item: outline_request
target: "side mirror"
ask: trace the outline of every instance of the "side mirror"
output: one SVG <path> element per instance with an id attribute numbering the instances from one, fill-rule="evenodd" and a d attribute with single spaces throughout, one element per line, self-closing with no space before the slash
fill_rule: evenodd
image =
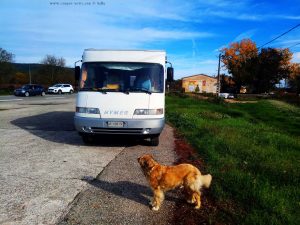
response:
<path id="1" fill-rule="evenodd" d="M 173 67 L 168 67 L 167 70 L 167 81 L 170 82 L 174 81 L 174 71 Z"/>
<path id="2" fill-rule="evenodd" d="M 80 77 L 80 66 L 75 66 L 75 81 L 78 81 Z"/>

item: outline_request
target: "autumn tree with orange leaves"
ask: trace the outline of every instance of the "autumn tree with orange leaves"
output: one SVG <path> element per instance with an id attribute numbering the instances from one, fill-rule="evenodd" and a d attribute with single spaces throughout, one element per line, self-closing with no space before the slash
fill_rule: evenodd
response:
<path id="1" fill-rule="evenodd" d="M 222 61 L 224 65 L 228 71 L 232 76 L 236 84 L 238 91 L 242 85 L 246 85 L 250 83 L 253 77 L 254 70 L 253 69 L 253 64 L 256 64 L 258 55 L 258 50 L 255 43 L 248 39 L 243 39 L 242 41 L 238 42 L 231 43 L 228 48 L 223 48 L 221 52 L 222 56 Z"/>
<path id="2" fill-rule="evenodd" d="M 299 94 L 300 92 L 300 63 L 292 63 L 291 68 L 291 72 L 289 78 L 289 84 L 292 89 L 293 90 Z"/>
<path id="3" fill-rule="evenodd" d="M 252 93 L 260 93 L 267 92 L 273 89 L 277 83 L 281 80 L 288 77 L 291 72 L 291 65 L 292 53 L 287 49 L 264 48 L 259 51 L 254 42 L 249 39 L 243 39 L 243 41 L 231 43 L 228 48 L 223 48 L 221 52 L 222 54 L 222 61 L 235 82 L 238 91 L 242 85 L 247 86 Z"/>

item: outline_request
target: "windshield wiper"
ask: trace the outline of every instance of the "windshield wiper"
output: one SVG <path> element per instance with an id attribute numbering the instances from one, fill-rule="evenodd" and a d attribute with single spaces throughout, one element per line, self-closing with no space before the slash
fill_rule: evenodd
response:
<path id="1" fill-rule="evenodd" d="M 107 94 L 107 90 L 105 90 L 101 88 L 96 88 L 95 90 L 98 92 L 100 92 L 104 94 Z"/>
<path id="2" fill-rule="evenodd" d="M 81 87 L 79 91 L 90 91 L 94 89 L 90 87 L 83 87 L 82 89 Z"/>
<path id="3" fill-rule="evenodd" d="M 129 90 L 132 91 L 138 91 L 146 93 L 150 95 L 153 93 L 149 90 L 145 88 L 133 88 Z"/>
<path id="4" fill-rule="evenodd" d="M 88 87 L 84 87 L 79 90 L 81 91 L 92 91 L 97 92 L 95 91 L 100 92 L 104 94 L 107 94 L 107 90 L 105 90 L 101 88 L 96 88 Z"/>
<path id="5" fill-rule="evenodd" d="M 123 93 L 129 95 L 130 91 L 129 93 L 129 89 L 125 89 L 127 90 L 119 90 Z"/>

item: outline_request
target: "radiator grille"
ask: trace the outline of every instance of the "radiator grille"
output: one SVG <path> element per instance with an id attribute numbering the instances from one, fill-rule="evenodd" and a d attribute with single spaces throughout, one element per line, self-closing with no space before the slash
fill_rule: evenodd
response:
<path id="1" fill-rule="evenodd" d="M 92 129 L 93 133 L 97 133 L 102 134 L 100 133 L 111 134 L 141 134 L 143 130 L 143 128 L 103 128 L 95 127 L 91 127 L 91 131 Z"/>

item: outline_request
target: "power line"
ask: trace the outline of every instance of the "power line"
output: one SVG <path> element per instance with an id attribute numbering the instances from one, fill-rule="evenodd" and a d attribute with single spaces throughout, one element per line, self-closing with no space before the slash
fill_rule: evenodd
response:
<path id="1" fill-rule="evenodd" d="M 288 47 L 288 48 L 292 48 L 300 44 L 300 42 L 298 43 L 297 43 L 293 45 Z"/>
<path id="2" fill-rule="evenodd" d="M 293 27 L 287 31 L 278 36 L 270 41 L 260 46 L 259 48 L 261 48 L 266 45 L 272 42 L 285 35 L 291 31 L 295 29 L 300 26 L 300 24 L 297 25 Z"/>

